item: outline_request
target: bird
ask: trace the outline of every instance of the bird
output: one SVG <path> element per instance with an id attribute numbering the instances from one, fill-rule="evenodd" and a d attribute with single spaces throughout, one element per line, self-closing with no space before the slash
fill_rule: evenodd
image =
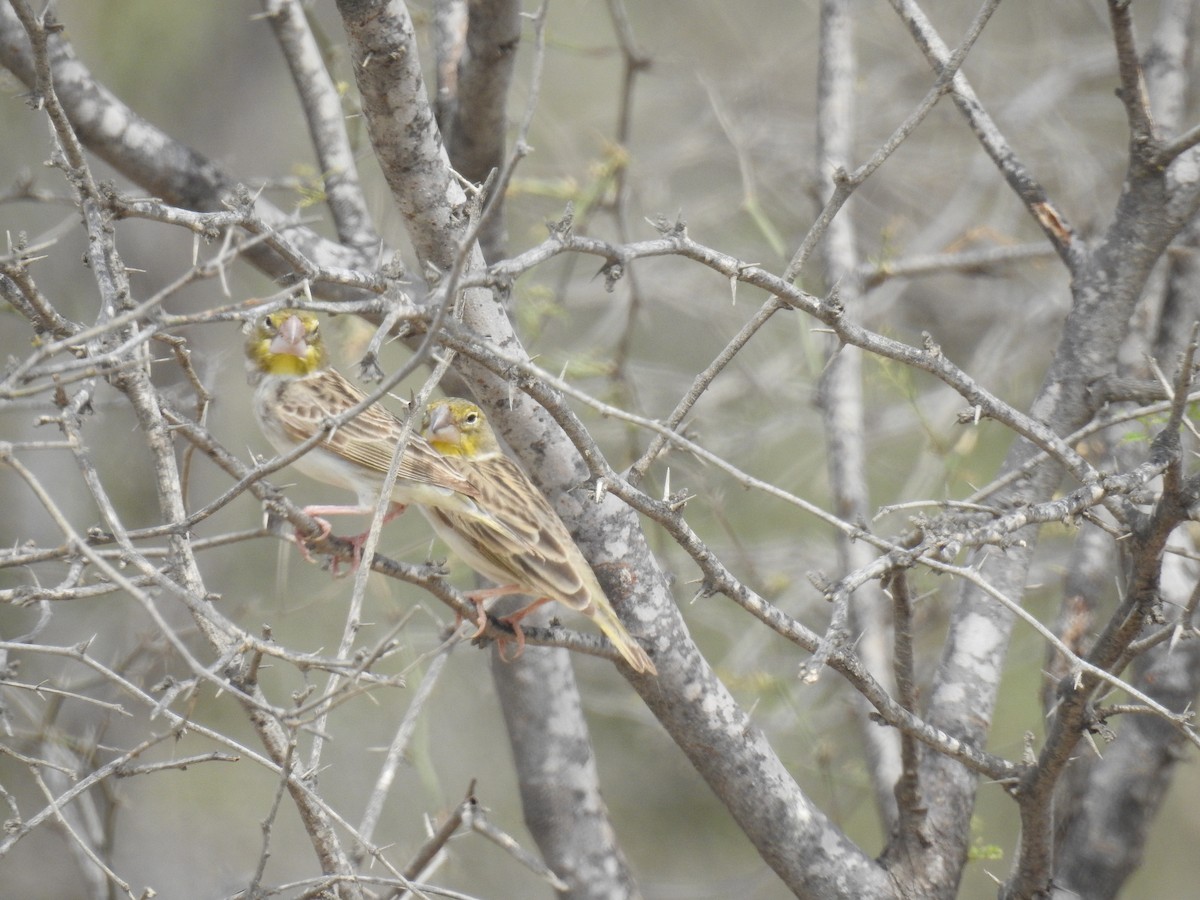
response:
<path id="1" fill-rule="evenodd" d="M 278 453 L 285 455 L 326 427 L 326 421 L 360 403 L 366 394 L 332 366 L 316 314 L 296 309 L 284 309 L 264 315 L 250 326 L 245 344 L 248 380 L 254 388 L 253 411 L 263 433 Z M 317 519 L 324 539 L 332 530 L 324 515 L 374 514 L 394 452 L 403 435 L 405 423 L 378 402 L 329 432 L 293 465 L 316 480 L 352 491 L 357 495 L 357 505 L 318 505 L 305 507 L 303 512 Z M 482 492 L 416 432 L 410 432 L 399 467 L 385 521 L 396 518 L 411 502 L 434 508 L 447 507 L 468 518 L 483 514 L 475 502 Z M 355 536 L 355 564 L 366 534 Z M 308 555 L 303 539 L 297 541 L 307 559 Z"/>
<path id="2" fill-rule="evenodd" d="M 657 676 L 655 664 L 622 624 L 592 570 L 561 519 L 519 465 L 503 451 L 481 408 L 470 400 L 451 398 L 429 403 L 422 424 L 422 435 L 436 452 L 457 464 L 458 471 L 476 487 L 476 501 L 490 517 L 472 516 L 445 506 L 421 506 L 422 512 L 445 543 L 474 570 L 498 586 L 467 595 L 477 605 L 480 634 L 486 626 L 485 601 L 508 594 L 525 594 L 535 598 L 531 604 L 500 620 L 513 628 L 520 648 L 525 644 L 519 621 L 545 602 L 556 601 L 593 619 L 634 671 Z"/>

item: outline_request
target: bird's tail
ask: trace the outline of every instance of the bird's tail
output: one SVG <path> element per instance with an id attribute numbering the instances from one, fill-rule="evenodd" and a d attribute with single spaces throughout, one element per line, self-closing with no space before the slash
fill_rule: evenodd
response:
<path id="1" fill-rule="evenodd" d="M 637 672 L 653 675 L 657 675 L 656 667 L 644 649 L 638 645 L 622 624 L 608 600 L 602 595 L 593 599 L 582 612 L 592 618 L 617 649 L 628 664 Z"/>

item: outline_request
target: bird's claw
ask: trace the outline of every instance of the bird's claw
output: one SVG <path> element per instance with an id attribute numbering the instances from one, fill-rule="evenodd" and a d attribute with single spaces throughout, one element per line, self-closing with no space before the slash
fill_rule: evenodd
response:
<path id="1" fill-rule="evenodd" d="M 523 629 L 515 616 L 509 616 L 498 620 L 512 629 L 517 645 L 516 653 L 510 659 L 506 657 L 504 648 L 508 640 L 507 637 L 498 638 L 498 642 L 499 646 L 498 650 L 501 660 L 507 663 L 512 662 L 521 657 L 524 651 L 526 642 Z"/>

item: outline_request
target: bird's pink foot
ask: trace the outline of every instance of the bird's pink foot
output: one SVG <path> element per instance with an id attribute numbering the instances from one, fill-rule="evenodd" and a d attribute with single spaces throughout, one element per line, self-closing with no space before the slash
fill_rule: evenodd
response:
<path id="1" fill-rule="evenodd" d="M 477 631 L 472 636 L 472 640 L 479 638 L 485 633 L 488 623 L 486 604 L 492 599 L 521 592 L 520 586 L 514 584 L 472 591 L 465 593 L 464 597 L 475 605 L 477 614 L 475 620 Z M 505 638 L 497 638 L 502 650 Z M 461 622 L 462 616 L 459 612 L 457 622 Z M 524 642 L 522 635 L 521 641 L 522 647 Z"/>
<path id="2" fill-rule="evenodd" d="M 302 534 L 299 529 L 294 530 L 293 539 L 306 562 L 315 563 L 314 559 L 308 548 L 310 541 L 321 541 L 328 537 L 332 530 L 331 524 L 325 519 L 315 515 L 311 511 L 310 507 L 304 509 L 305 514 L 311 516 L 320 528 L 320 532 L 316 538 L 308 538 Z"/>

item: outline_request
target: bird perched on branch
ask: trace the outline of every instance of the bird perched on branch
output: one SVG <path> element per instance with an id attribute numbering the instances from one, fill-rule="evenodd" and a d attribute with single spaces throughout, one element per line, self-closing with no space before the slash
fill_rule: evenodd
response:
<path id="1" fill-rule="evenodd" d="M 479 406 L 463 399 L 447 399 L 428 405 L 421 432 L 433 449 L 451 461 L 476 490 L 475 499 L 488 516 L 470 516 L 449 507 L 427 505 L 421 508 L 439 535 L 472 568 L 498 586 L 469 595 L 478 607 L 481 630 L 486 624 L 484 602 L 506 594 L 528 594 L 534 602 L 502 620 L 513 627 L 520 647 L 524 643 L 519 621 L 545 602 L 556 601 L 593 619 L 631 667 L 639 673 L 657 674 L 654 664 L 621 623 L 583 555 L 558 515 L 516 462 L 506 456 Z"/>
<path id="2" fill-rule="evenodd" d="M 362 401 L 366 394 L 331 366 L 318 317 L 307 311 L 285 309 L 262 317 L 251 328 L 245 346 L 249 382 L 255 387 L 253 412 L 266 437 L 280 454 L 286 454 L 325 428 L 329 419 L 341 415 Z M 403 435 L 404 423 L 379 403 L 374 403 L 352 418 L 339 425 L 293 463 L 300 471 L 323 482 L 355 492 L 358 505 L 325 505 L 304 507 L 304 511 L 322 524 L 324 538 L 331 528 L 322 515 L 373 514 L 395 451 Z M 457 510 L 467 517 L 481 514 L 474 500 L 481 492 L 416 432 L 410 432 L 391 494 L 392 504 L 385 521 L 395 517 L 410 503 Z M 354 538 L 360 548 L 366 534 Z"/>

